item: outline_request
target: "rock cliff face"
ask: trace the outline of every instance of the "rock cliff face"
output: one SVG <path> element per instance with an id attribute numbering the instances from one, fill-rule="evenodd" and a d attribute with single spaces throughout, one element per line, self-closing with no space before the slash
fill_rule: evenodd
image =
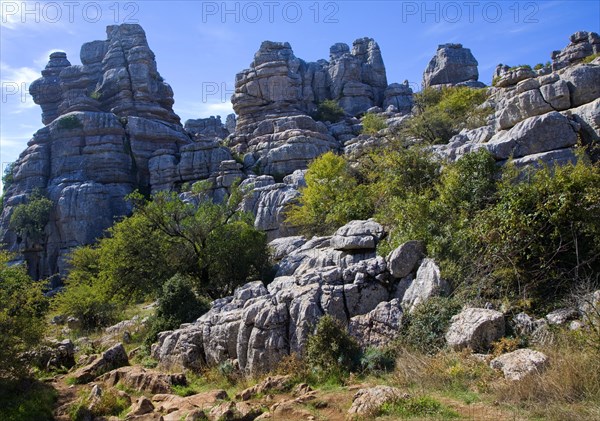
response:
<path id="1" fill-rule="evenodd" d="M 493 108 L 493 112 L 488 125 L 472 130 L 465 130 L 451 139 L 450 144 L 435 148 L 443 155 L 453 160 L 468 152 L 481 148 L 487 148 L 500 163 L 512 157 L 517 165 L 536 165 L 538 161 L 560 163 L 575 162 L 574 148 L 580 139 L 585 145 L 600 140 L 600 58 L 586 64 L 578 63 L 587 55 L 595 54 L 598 37 L 595 33 L 579 32 L 571 36 L 571 43 L 562 51 L 553 53 L 553 71 L 548 68 L 534 71 L 526 67 L 511 68 L 500 65 L 497 70 L 494 87 L 489 88 L 490 97 L 485 105 Z"/>
<path id="2" fill-rule="evenodd" d="M 195 143 L 181 125 L 179 117 L 172 111 L 173 93 L 158 72 L 154 56 L 147 43 L 145 33 L 139 25 L 121 25 L 107 27 L 107 40 L 90 42 L 82 45 L 80 57 L 83 65 L 72 66 L 64 53 L 53 53 L 40 78 L 31 84 L 30 93 L 43 110 L 42 119 L 45 127 L 36 132 L 15 164 L 13 171 L 13 181 L 4 194 L 4 205 L 0 222 L 1 241 L 13 251 L 24 253 L 32 276 L 38 278 L 64 272 L 66 267 L 65 256 L 76 246 L 93 243 L 119 217 L 130 213 L 130 207 L 123 197 L 137 188 L 148 193 L 153 185 L 170 187 L 188 179 L 208 178 L 211 173 L 218 170 L 220 162 L 231 158 L 231 154 L 214 143 Z M 35 189 L 45 192 L 54 204 L 42 242 L 33 243 L 27 238 L 19 238 L 9 225 L 10 218 L 16 206 L 27 201 Z M 163 156 L 170 156 L 178 173 L 174 174 L 159 165 Z"/>
<path id="3" fill-rule="evenodd" d="M 246 164 L 262 173 L 277 176 L 290 174 L 295 170 L 304 168 L 315 157 L 329 150 L 339 151 L 343 145 L 331 132 L 324 123 L 316 122 L 310 117 L 316 110 L 318 104 L 327 99 L 335 99 L 349 116 L 353 116 L 364 112 L 374 106 L 395 106 L 399 112 L 409 113 L 412 106 L 412 92 L 408 85 L 393 84 L 388 86 L 385 68 L 379 47 L 373 39 L 364 38 L 354 41 L 352 51 L 348 45 L 341 43 L 333 45 L 330 50 L 330 61 L 306 62 L 295 56 L 289 43 L 264 41 L 249 68 L 237 74 L 232 104 L 238 116 L 235 132 L 227 142 L 239 153 L 247 154 Z"/>

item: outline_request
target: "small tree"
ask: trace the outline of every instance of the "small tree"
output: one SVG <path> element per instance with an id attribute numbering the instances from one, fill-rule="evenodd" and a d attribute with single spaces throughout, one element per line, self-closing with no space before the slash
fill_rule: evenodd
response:
<path id="1" fill-rule="evenodd" d="M 372 113 L 367 113 L 362 120 L 363 129 L 362 130 L 363 133 L 373 135 L 383 129 L 387 127 L 386 121 L 382 116 Z"/>
<path id="2" fill-rule="evenodd" d="M 343 158 L 331 152 L 327 152 L 314 160 L 309 166 L 306 175 L 307 187 L 301 190 L 301 195 L 297 203 L 288 208 L 286 222 L 293 226 L 299 226 L 305 233 L 322 235 L 329 234 L 337 228 L 354 219 L 367 219 L 372 213 L 372 203 L 368 195 L 368 188 L 364 185 L 360 184 L 347 161 Z"/>
<path id="3" fill-rule="evenodd" d="M 314 334 L 308 338 L 306 353 L 306 358 L 310 366 L 319 374 L 326 376 L 335 375 L 351 371 L 359 367 L 361 354 L 359 346 L 355 339 L 351 337 L 344 326 L 336 319 L 329 315 L 325 315 L 319 320 Z"/>
<path id="4" fill-rule="evenodd" d="M 47 309 L 47 302 L 42 293 L 41 283 L 35 282 L 28 277 L 26 269 L 23 265 L 13 265 L 9 263 L 13 256 L 4 251 L 0 251 L 0 378 L 4 378 L 22 374 L 24 367 L 19 357 L 21 353 L 32 348 L 43 338 L 44 317 Z"/>
<path id="5" fill-rule="evenodd" d="M 341 120 L 344 116 L 345 112 L 341 106 L 334 100 L 330 100 L 328 99 L 318 104 L 317 111 L 315 115 L 315 119 L 319 121 L 328 121 L 332 123 L 335 123 Z"/>
<path id="6" fill-rule="evenodd" d="M 33 242 L 40 242 L 43 238 L 45 228 L 49 220 L 50 213 L 52 209 L 53 205 L 52 201 L 45 197 L 38 191 L 34 191 L 26 203 L 22 204 L 16 206 L 11 216 L 10 223 L 10 227 L 17 232 L 20 237 L 29 239 Z"/>

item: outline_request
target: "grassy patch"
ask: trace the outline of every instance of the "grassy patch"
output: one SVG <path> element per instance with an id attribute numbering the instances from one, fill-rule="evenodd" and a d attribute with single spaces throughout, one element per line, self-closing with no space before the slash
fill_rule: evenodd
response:
<path id="1" fill-rule="evenodd" d="M 79 119 L 76 115 L 69 115 L 59 119 L 57 123 L 57 128 L 60 129 L 71 130 L 69 129 L 83 128 L 83 125 Z"/>
<path id="2" fill-rule="evenodd" d="M 453 410 L 447 407 L 438 401 L 428 396 L 421 396 L 419 397 L 411 397 L 407 399 L 399 399 L 393 402 L 384 404 L 380 409 L 378 415 L 383 416 L 392 416 L 400 418 L 432 418 L 445 420 L 458 418 L 459 414 Z"/>
<path id="3" fill-rule="evenodd" d="M 52 409 L 57 396 L 56 391 L 50 386 L 46 384 L 35 380 L 28 379 L 26 380 L 14 381 L 0 380 L 0 420 L 7 421 L 25 421 L 34 420 L 38 421 L 53 420 Z"/>

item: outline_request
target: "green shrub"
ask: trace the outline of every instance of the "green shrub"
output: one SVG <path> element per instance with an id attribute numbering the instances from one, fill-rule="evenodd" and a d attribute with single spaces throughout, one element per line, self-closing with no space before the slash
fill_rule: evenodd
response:
<path id="1" fill-rule="evenodd" d="M 57 123 L 57 128 L 67 130 L 79 128 L 83 128 L 83 124 L 82 123 L 76 115 L 69 115 L 61 117 L 60 117 Z"/>
<path id="2" fill-rule="evenodd" d="M 14 380 L 0 379 L 0 419 L 4 421 L 28 421 L 32 420 L 41 421 L 50 421 L 54 420 L 53 413 L 53 407 L 57 397 L 56 391 L 48 384 L 33 379 Z"/>
<path id="3" fill-rule="evenodd" d="M 575 286 L 575 280 L 593 276 L 600 272 L 600 213 L 597 208 L 600 201 L 600 167 L 589 163 L 583 158 L 575 165 L 543 167 L 534 171 L 520 171 L 510 167 L 505 170 L 497 191 L 496 202 L 481 212 L 474 221 L 473 234 L 478 253 L 490 267 L 486 281 L 488 288 L 499 288 L 498 295 L 505 295 L 526 299 L 536 299 L 542 302 L 552 302 Z"/>
<path id="4" fill-rule="evenodd" d="M 363 353 L 360 360 L 361 367 L 365 373 L 374 373 L 389 372 L 393 370 L 395 366 L 395 355 L 391 348 L 381 349 L 382 348 L 369 347 Z"/>
<path id="5" fill-rule="evenodd" d="M 597 58 L 600 57 L 600 53 L 596 53 L 598 54 L 593 54 L 586 57 L 580 61 L 585 64 L 586 64 L 590 63 Z"/>
<path id="6" fill-rule="evenodd" d="M 208 300 L 197 297 L 193 290 L 193 281 L 187 277 L 177 274 L 164 283 L 163 292 L 159 298 L 156 313 L 149 323 L 149 328 L 144 342 L 147 348 L 156 341 L 158 333 L 177 328 L 183 323 L 192 322 L 210 309 L 210 304 Z"/>
<path id="7" fill-rule="evenodd" d="M 478 107 L 487 99 L 487 90 L 464 87 L 446 87 L 439 89 L 429 87 L 415 95 L 415 107 L 417 111 L 417 115 L 409 120 L 404 129 L 407 135 L 412 136 L 432 144 L 447 143 L 453 135 L 457 134 L 463 128 L 469 129 L 478 127 L 486 124 L 487 117 L 491 113 L 491 109 Z"/>
<path id="8" fill-rule="evenodd" d="M 513 71 L 519 69 L 532 70 L 531 66 L 527 64 L 523 64 L 519 65 L 513 66 L 508 69 L 509 71 Z"/>
<path id="9" fill-rule="evenodd" d="M 14 174 L 15 162 L 11 162 L 6 165 L 3 173 L 2 178 L 3 192 L 7 191 L 9 187 L 13 184 L 14 180 Z"/>
<path id="10" fill-rule="evenodd" d="M 450 322 L 451 317 L 460 312 L 461 306 L 457 299 L 445 297 L 431 297 L 430 299 L 416 306 L 413 312 L 406 314 L 403 329 L 402 341 L 407 345 L 421 352 L 429 354 L 433 354 L 445 347 L 445 334 Z"/>
<path id="11" fill-rule="evenodd" d="M 52 201 L 45 197 L 38 191 L 34 191 L 26 203 L 17 205 L 12 214 L 10 220 L 10 226 L 20 237 L 29 239 L 34 242 L 42 241 L 45 228 L 49 220 L 50 213 L 52 209 L 53 205 Z"/>
<path id="12" fill-rule="evenodd" d="M 318 104 L 317 110 L 315 116 L 316 120 L 325 122 L 326 121 L 333 123 L 339 122 L 345 115 L 345 112 L 341 106 L 334 100 L 325 100 Z"/>
<path id="13" fill-rule="evenodd" d="M 386 121 L 382 116 L 372 113 L 367 113 L 362 120 L 363 129 L 362 130 L 363 133 L 373 135 L 383 129 L 387 127 Z"/>
<path id="14" fill-rule="evenodd" d="M 311 235 L 325 235 L 330 234 L 336 229 L 354 219 L 367 219 L 372 213 L 372 206 L 367 187 L 359 182 L 350 165 L 343 157 L 336 155 L 332 152 L 327 152 L 314 160 L 308 167 L 306 178 L 307 187 L 301 190 L 301 195 L 297 203 L 287 209 L 286 221 L 289 225 L 299 227 L 305 233 Z"/>
<path id="15" fill-rule="evenodd" d="M 109 300 L 108 294 L 97 285 L 84 283 L 75 284 L 71 283 L 67 283 L 65 290 L 55 296 L 53 300 L 53 310 L 61 314 L 69 315 L 78 318 L 81 324 L 81 328 L 85 331 L 90 331 L 113 324 L 117 321 L 120 308 L 114 303 Z"/>
<path id="16" fill-rule="evenodd" d="M 23 375 L 25 367 L 19 355 L 30 349 L 39 343 L 43 336 L 44 319 L 47 309 L 47 301 L 42 293 L 42 284 L 31 280 L 28 275 L 24 265 L 15 265 L 10 262 L 15 257 L 4 251 L 0 251 L 0 350 L 0 378 L 5 378 Z"/>
<path id="17" fill-rule="evenodd" d="M 306 350 L 306 360 L 309 365 L 317 374 L 323 378 L 327 378 L 332 376 L 337 377 L 354 370 L 359 367 L 360 361 L 360 349 L 355 339 L 351 337 L 344 326 L 336 319 L 329 315 L 324 315 L 319 321 L 316 327 L 315 333 L 308 338 Z"/>

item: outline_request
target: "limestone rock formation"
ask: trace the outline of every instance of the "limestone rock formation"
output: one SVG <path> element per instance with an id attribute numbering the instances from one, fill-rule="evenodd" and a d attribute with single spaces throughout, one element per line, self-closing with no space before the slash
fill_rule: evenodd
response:
<path id="1" fill-rule="evenodd" d="M 527 67 L 510 68 L 501 65 L 497 68 L 494 87 L 489 90 L 490 96 L 485 105 L 493 107 L 493 114 L 486 126 L 471 130 L 464 130 L 450 140 L 448 145 L 433 147 L 442 156 L 454 160 L 469 152 L 482 148 L 488 149 L 499 162 L 503 162 L 511 156 L 517 166 L 537 165 L 539 161 L 546 163 L 564 164 L 577 160 L 573 149 L 579 138 L 586 144 L 600 141 L 600 62 L 596 60 L 586 64 L 580 63 L 583 53 L 577 55 L 574 51 L 581 47 L 585 49 L 585 54 L 591 51 L 591 45 L 598 45 L 583 40 L 581 33 L 576 33 L 571 38 L 573 43 L 565 49 L 560 57 L 572 57 L 558 66 L 553 66 L 554 71 L 535 72 Z M 594 40 L 596 35 L 585 33 L 588 38 Z"/>
<path id="2" fill-rule="evenodd" d="M 461 85 L 473 87 L 485 87 L 483 83 L 479 82 L 478 63 L 469 49 L 462 46 L 462 44 L 443 44 L 438 46 L 436 54 L 429 63 L 423 75 L 423 86 L 427 87 L 439 85 L 444 85 L 448 86 Z"/>
<path id="3" fill-rule="evenodd" d="M 325 124 L 315 121 L 309 116 L 314 114 L 319 103 L 327 99 L 335 99 L 347 113 L 352 116 L 362 113 L 374 106 L 394 106 L 397 112 L 409 113 L 412 106 L 412 91 L 408 85 L 393 84 L 388 87 L 385 69 L 380 49 L 373 39 L 364 38 L 354 41 L 352 51 L 347 44 L 339 43 L 330 48 L 330 61 L 306 62 L 295 56 L 289 43 L 265 41 L 255 55 L 249 69 L 244 70 L 236 76 L 236 88 L 231 100 L 238 117 L 236 122 L 235 131 L 228 141 L 235 151 L 247 155 L 248 168 L 257 168 L 262 174 L 277 175 L 287 175 L 297 169 L 305 169 L 308 162 L 328 150 L 340 151 L 343 141 L 358 135 L 342 124 L 330 129 Z M 342 139 L 340 135 L 351 135 Z"/>
<path id="4" fill-rule="evenodd" d="M 107 26 L 107 40 L 88 42 L 82 46 L 80 56 L 82 65 L 70 65 L 64 53 L 52 53 L 42 77 L 31 85 L 30 91 L 34 99 L 43 108 L 42 120 L 46 126 L 35 133 L 13 167 L 13 181 L 4 194 L 4 205 L 0 221 L 0 241 L 12 251 L 22 253 L 34 278 L 48 277 L 66 270 L 66 257 L 74 247 L 94 242 L 118 218 L 131 213 L 131 206 L 123 198 L 137 188 L 144 192 L 175 188 L 184 182 L 218 176 L 221 161 L 231 159 L 231 153 L 213 140 L 194 141 L 180 124 L 179 118 L 173 111 L 173 92 L 158 72 L 153 52 L 149 48 L 144 31 L 139 25 Z M 8 224 L 16 206 L 26 202 L 36 189 L 45 194 L 54 204 L 42 239 L 20 238 Z M 203 130 L 198 121 L 188 124 L 193 136 L 204 135 L 208 127 L 214 127 L 216 136 L 220 124 L 206 124 Z"/>
<path id="5" fill-rule="evenodd" d="M 600 54 L 600 36 L 594 32 L 580 31 L 570 35 L 570 43 L 562 50 L 557 50 L 552 53 L 552 70 L 558 70 L 578 62 L 587 57 L 594 54 Z"/>
<path id="6" fill-rule="evenodd" d="M 397 337 L 402 324 L 403 311 L 401 305 L 405 288 L 401 286 L 402 281 L 389 274 L 387 261 L 375 253 L 376 244 L 385 234 L 380 224 L 370 221 L 353 221 L 339 230 L 332 237 L 316 237 L 308 241 L 297 237 L 288 247 L 293 250 L 279 262 L 275 280 L 266 288 L 258 281 L 239 287 L 232 296 L 214 302 L 211 310 L 194 323 L 173 331 L 161 333 L 156 344 L 152 348 L 152 355 L 164 365 L 180 364 L 186 367 L 197 367 L 203 364 L 217 364 L 227 360 L 237 360 L 240 368 L 247 373 L 263 372 L 274 368 L 282 357 L 291 353 L 303 354 L 308 336 L 312 333 L 320 317 L 327 313 L 347 325 L 363 346 L 380 346 Z M 413 260 L 408 272 L 411 277 L 416 276 L 417 263 Z"/>

